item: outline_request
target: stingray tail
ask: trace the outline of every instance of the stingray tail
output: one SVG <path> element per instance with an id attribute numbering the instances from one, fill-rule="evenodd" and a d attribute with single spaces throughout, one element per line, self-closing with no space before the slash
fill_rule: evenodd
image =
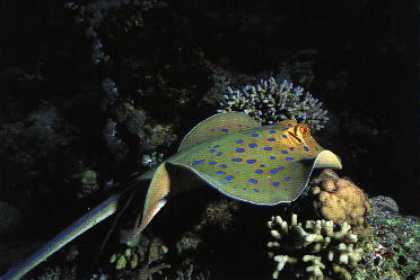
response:
<path id="1" fill-rule="evenodd" d="M 96 207 L 90 211 L 66 228 L 31 255 L 20 263 L 8 270 L 4 275 L 0 276 L 0 280 L 18 280 L 40 263 L 47 259 L 51 255 L 59 250 L 74 239 L 113 214 L 117 211 L 119 202 L 121 197 L 121 193 L 113 195 Z"/>

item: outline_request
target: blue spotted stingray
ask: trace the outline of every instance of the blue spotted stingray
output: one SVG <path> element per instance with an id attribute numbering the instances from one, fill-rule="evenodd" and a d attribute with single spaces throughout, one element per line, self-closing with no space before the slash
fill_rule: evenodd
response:
<path id="1" fill-rule="evenodd" d="M 321 147 L 312 136 L 307 126 L 292 120 L 286 120 L 274 125 L 262 126 L 246 114 L 234 112 L 216 114 L 195 126 L 183 139 L 176 154 L 167 159 L 156 168 L 140 176 L 138 180 L 150 180 L 142 212 L 130 236 L 130 240 L 136 239 L 166 203 L 170 196 L 196 186 L 197 182 L 215 189 L 228 197 L 251 204 L 272 206 L 282 203 L 289 203 L 297 199 L 306 188 L 312 172 L 317 168 L 342 169 L 341 161 L 334 153 Z M 18 279 L 42 261 L 81 234 L 118 210 L 122 193 L 112 196 L 68 227 L 22 263 L 10 269 L 0 280 L 11 279 Z M 182 181 L 176 170 L 187 172 L 190 176 Z"/>

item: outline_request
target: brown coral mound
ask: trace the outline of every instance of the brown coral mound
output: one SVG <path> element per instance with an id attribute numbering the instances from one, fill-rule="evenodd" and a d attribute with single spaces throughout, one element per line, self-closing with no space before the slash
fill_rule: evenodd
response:
<path id="1" fill-rule="evenodd" d="M 312 194 L 316 197 L 315 198 L 313 205 L 318 215 L 325 219 L 334 221 L 336 223 L 341 223 L 346 222 L 357 228 L 364 228 L 366 225 L 366 216 L 369 209 L 368 198 L 361 188 L 360 188 L 348 179 L 340 178 L 336 173 L 329 169 L 325 169 L 313 182 Z"/>

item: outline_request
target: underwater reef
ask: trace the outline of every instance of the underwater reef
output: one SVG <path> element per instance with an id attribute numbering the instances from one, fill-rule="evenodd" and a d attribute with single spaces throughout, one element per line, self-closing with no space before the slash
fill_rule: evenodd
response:
<path id="1" fill-rule="evenodd" d="M 408 166 L 417 156 L 413 150 L 420 138 L 417 103 L 410 87 L 412 57 L 409 51 L 415 47 L 402 36 L 410 31 L 407 14 L 418 14 L 418 9 L 395 3 L 382 4 L 364 3 L 316 3 L 265 1 L 241 1 L 106 0 L 57 2 L 48 0 L 38 4 L 6 1 L 0 10 L 4 40 L 0 47 L 0 78 L 2 96 L 0 115 L 0 274 L 18 262 L 84 213 L 175 153 L 182 139 L 195 124 L 218 112 L 241 111 L 266 125 L 290 118 L 308 124 L 317 140 L 340 156 L 344 169 L 336 173 L 328 169 L 313 174 L 308 189 L 294 203 L 272 207 L 256 207 L 225 197 L 206 187 L 181 195 L 165 208 L 142 235 L 139 244 L 130 248 L 120 243 L 121 236 L 134 224 L 145 194 L 140 185 L 135 200 L 118 220 L 105 221 L 49 258 L 24 278 L 34 280 L 106 279 L 177 280 L 246 279 L 353 279 L 391 280 L 420 279 L 420 225 L 416 193 L 419 188 L 418 165 Z M 340 29 L 331 37 L 330 26 Z M 33 16 L 24 17 L 24 11 L 33 11 Z"/>
<path id="2" fill-rule="evenodd" d="M 271 124 L 276 123 L 282 120 L 290 119 L 294 119 L 308 123 L 313 130 L 321 130 L 328 121 L 327 111 L 322 108 L 322 103 L 308 92 L 304 93 L 304 89 L 299 86 L 294 86 L 289 80 L 277 81 L 273 76 L 266 80 L 262 80 L 256 85 L 246 85 L 240 90 L 227 87 L 227 91 L 224 95 L 223 100 L 220 105 L 223 109 L 217 110 L 221 112 L 238 111 L 243 112 L 259 120 L 264 124 Z"/>

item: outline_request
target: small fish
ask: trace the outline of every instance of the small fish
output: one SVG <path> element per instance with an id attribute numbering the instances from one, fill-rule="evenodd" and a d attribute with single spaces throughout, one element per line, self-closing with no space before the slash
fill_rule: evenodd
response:
<path id="1" fill-rule="evenodd" d="M 313 170 L 321 168 L 342 169 L 341 159 L 332 152 L 321 147 L 312 136 L 308 127 L 293 120 L 285 120 L 275 125 L 263 126 L 247 115 L 239 112 L 230 112 L 217 114 L 199 123 L 183 139 L 176 154 L 170 157 L 153 170 L 147 172 L 138 178 L 138 182 L 150 180 L 142 212 L 127 242 L 138 239 L 139 234 L 143 231 L 156 215 L 174 195 L 200 185 L 206 185 L 214 188 L 223 194 L 233 199 L 256 205 L 274 206 L 283 203 L 291 203 L 299 197 L 307 186 Z M 121 193 L 112 196 L 68 227 L 22 263 L 12 268 L 4 275 L 0 279 L 18 279 L 70 241 L 113 214 L 120 208 Z M 182 172 L 189 175 L 181 177 Z"/>

